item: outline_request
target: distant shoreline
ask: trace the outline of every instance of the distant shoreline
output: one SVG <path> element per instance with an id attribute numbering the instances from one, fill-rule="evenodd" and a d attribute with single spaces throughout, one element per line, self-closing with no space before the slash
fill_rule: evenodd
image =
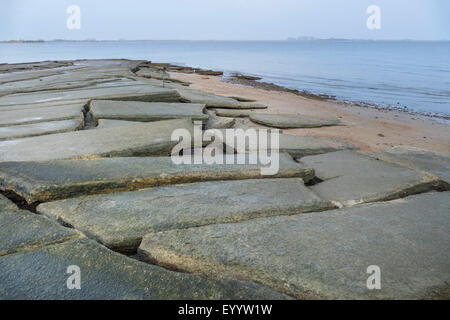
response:
<path id="1" fill-rule="evenodd" d="M 406 107 L 401 107 L 388 105 L 384 106 L 364 101 L 348 101 L 339 99 L 335 96 L 324 93 L 319 94 L 304 90 L 292 89 L 272 83 L 262 81 L 264 78 L 247 75 L 240 73 L 234 73 L 230 75 L 224 75 L 224 71 L 206 69 L 189 66 L 185 66 L 168 63 L 154 63 L 157 65 L 166 67 L 169 71 L 173 71 L 181 73 L 196 73 L 202 75 L 217 76 L 221 76 L 221 81 L 244 86 L 271 91 L 290 93 L 306 98 L 321 101 L 331 101 L 337 103 L 357 106 L 358 107 L 371 108 L 381 110 L 399 112 L 411 115 L 423 116 L 431 118 L 444 120 L 446 123 L 450 122 L 450 115 L 433 112 L 420 111 L 416 111 Z"/>
<path id="2" fill-rule="evenodd" d="M 205 40 L 161 39 L 117 39 L 110 39 L 112 40 L 104 39 L 99 39 L 69 40 L 65 39 L 43 40 L 0 40 L 0 43 L 41 43 L 64 42 L 149 42 L 156 41 L 179 42 L 287 42 L 291 43 L 300 42 L 322 42 L 326 41 L 345 42 L 450 42 L 450 39 L 446 40 L 445 39 L 437 40 L 428 40 L 406 39 L 356 39 L 334 38 L 321 39 L 303 39 L 299 40 L 279 39 L 253 40 Z"/>

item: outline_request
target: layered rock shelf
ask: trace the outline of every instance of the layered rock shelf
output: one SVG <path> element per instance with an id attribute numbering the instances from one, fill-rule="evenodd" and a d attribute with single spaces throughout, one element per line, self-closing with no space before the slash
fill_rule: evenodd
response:
<path id="1" fill-rule="evenodd" d="M 172 79 L 170 71 L 215 76 L 222 72 L 141 61 L 119 60 L 79 60 L 0 65 L 0 299 L 361 299 L 432 299 L 450 298 L 450 157 L 430 151 L 403 147 L 365 154 L 350 142 L 325 135 L 302 134 L 302 129 L 327 130 L 343 125 L 352 126 L 332 117 L 320 118 L 297 114 L 282 114 L 254 98 L 223 96 L 191 88 L 188 82 Z M 81 290 L 71 290 L 66 286 L 69 265 L 81 269 Z M 381 290 L 372 290 L 367 286 L 368 268 L 375 265 L 381 269 Z M 279 140 L 255 146 L 250 140 L 265 133 L 279 135 Z M 246 133 L 244 143 L 237 144 L 225 138 L 231 128 Z M 201 141 L 188 141 L 180 149 L 180 132 Z M 213 140 L 201 139 L 212 132 L 218 134 Z M 267 173 L 269 165 L 275 165 L 275 172 Z"/>

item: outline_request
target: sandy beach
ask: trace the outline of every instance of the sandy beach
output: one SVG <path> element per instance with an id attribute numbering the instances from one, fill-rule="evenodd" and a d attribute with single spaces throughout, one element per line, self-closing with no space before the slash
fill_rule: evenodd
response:
<path id="1" fill-rule="evenodd" d="M 171 72 L 171 77 L 180 80 L 190 82 L 191 87 L 224 96 L 237 96 L 255 100 L 259 103 L 267 105 L 268 109 L 257 112 L 274 113 L 281 113 L 338 118 L 349 126 L 339 126 L 308 129 L 294 129 L 284 130 L 285 133 L 296 135 L 315 136 L 341 138 L 358 146 L 363 151 L 379 151 L 397 146 L 415 147 L 445 154 L 450 154 L 450 126 L 442 120 L 416 114 L 356 106 L 338 102 L 310 99 L 291 93 L 270 91 L 226 82 L 222 81 L 220 76 L 209 76 Z"/>

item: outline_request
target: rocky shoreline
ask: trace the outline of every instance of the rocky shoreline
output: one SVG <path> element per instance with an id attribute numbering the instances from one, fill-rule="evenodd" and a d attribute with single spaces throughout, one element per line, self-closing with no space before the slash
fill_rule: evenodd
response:
<path id="1" fill-rule="evenodd" d="M 411 109 L 406 106 L 390 105 L 382 105 L 371 103 L 364 101 L 347 101 L 339 100 L 336 96 L 323 93 L 318 94 L 305 90 L 292 89 L 272 83 L 263 81 L 261 77 L 250 76 L 240 73 L 233 73 L 225 75 L 224 71 L 219 71 L 178 65 L 167 63 L 151 63 L 151 66 L 167 72 L 172 72 L 186 74 L 195 74 L 207 76 L 217 76 L 221 77 L 222 81 L 234 84 L 260 89 L 277 92 L 291 93 L 306 98 L 321 101 L 331 101 L 344 104 L 367 108 L 373 108 L 379 110 L 400 112 L 410 115 L 424 116 L 435 119 L 446 121 L 450 120 L 450 116 L 446 114 L 422 111 L 416 111 Z"/>
<path id="2" fill-rule="evenodd" d="M 345 138 L 303 135 L 300 130 L 346 130 L 355 125 L 336 115 L 317 116 L 309 114 L 274 112 L 274 106 L 259 99 L 237 94 L 225 96 L 197 89 L 188 80 L 172 77 L 173 73 L 206 77 L 222 76 L 221 72 L 140 61 L 104 60 L 49 61 L 0 66 L 0 299 L 409 299 L 450 299 L 450 236 L 450 156 L 440 153 L 402 146 L 377 152 L 365 153 Z M 181 129 L 193 136 L 198 129 L 202 135 L 210 129 L 222 134 L 228 129 L 279 132 L 279 170 L 274 175 L 262 175 L 265 162 L 249 163 L 250 155 L 268 150 L 269 145 L 235 144 L 225 139 L 205 140 L 180 150 L 182 155 L 204 150 L 209 144 L 224 152 L 231 161 L 224 164 L 207 162 L 175 164 L 170 156 L 177 142 L 172 139 L 173 132 Z M 382 291 L 367 288 L 368 266 L 378 265 L 382 271 Z M 82 273 L 81 290 L 73 290 L 66 286 L 69 266 L 77 266 Z M 261 83 L 257 79 L 236 75 L 236 81 Z M 328 97 L 318 97 L 315 101 L 321 102 Z"/>

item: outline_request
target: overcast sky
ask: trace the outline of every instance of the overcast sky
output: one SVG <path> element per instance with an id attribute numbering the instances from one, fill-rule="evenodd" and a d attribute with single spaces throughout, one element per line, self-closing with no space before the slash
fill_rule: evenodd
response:
<path id="1" fill-rule="evenodd" d="M 102 39 L 144 39 L 201 40 L 283 40 L 288 37 L 311 36 L 322 38 L 392 39 L 450 40 L 450 0 L 444 0 L 202 0 L 14 0 L 0 0 L 0 40 L 21 39 L 73 39 L 80 40 L 89 38 Z M 381 7 L 381 30 L 369 30 L 366 26 L 367 15 L 366 8 L 373 4 Z M 68 5 L 78 5 L 81 9 L 81 30 L 70 30 L 65 26 L 68 16 L 66 12 Z"/>

